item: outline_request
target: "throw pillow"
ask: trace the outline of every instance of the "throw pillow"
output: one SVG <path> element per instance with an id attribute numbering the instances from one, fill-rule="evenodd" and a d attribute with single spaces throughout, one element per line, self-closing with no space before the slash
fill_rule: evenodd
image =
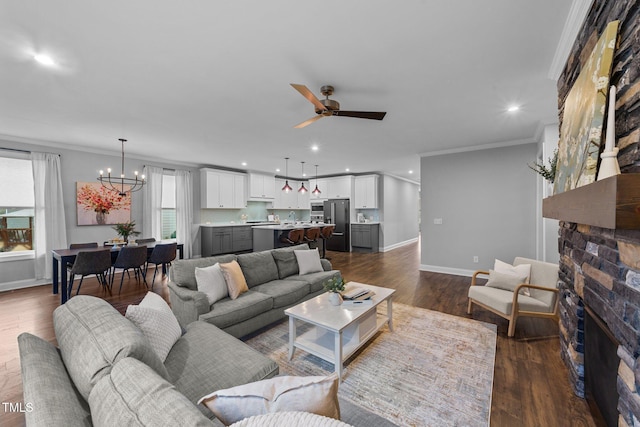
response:
<path id="1" fill-rule="evenodd" d="M 232 300 L 237 298 L 241 294 L 248 291 L 247 283 L 238 262 L 234 260 L 228 263 L 224 263 L 220 264 L 220 267 L 224 276 L 228 289 L 229 296 Z"/>
<path id="2" fill-rule="evenodd" d="M 293 376 L 284 376 L 255 382 L 227 389 L 217 391 L 201 398 L 198 402 L 203 404 L 213 412 L 226 426 L 248 417 L 274 412 L 295 411 L 308 412 L 340 420 L 340 413 L 337 395 L 338 389 L 338 377 L 335 373 L 328 377 L 318 376 L 297 377 Z"/>
<path id="3" fill-rule="evenodd" d="M 323 268 L 320 259 L 319 253 L 317 249 L 312 250 L 295 250 L 294 253 L 296 257 L 299 268 L 299 274 L 301 275 L 318 272 L 322 272 Z"/>
<path id="4" fill-rule="evenodd" d="M 485 286 L 490 287 L 501 289 L 509 291 L 514 292 L 516 287 L 520 284 L 525 283 L 526 276 L 517 276 L 512 274 L 508 274 L 500 273 L 494 270 L 490 270 L 489 279 Z"/>
<path id="5" fill-rule="evenodd" d="M 152 348 L 161 360 L 164 362 L 168 354 L 175 343 L 181 336 L 182 332 L 181 328 L 176 318 L 171 309 L 161 296 L 149 291 L 139 305 L 128 305 L 125 316 L 141 330 L 148 340 Z"/>
<path id="6" fill-rule="evenodd" d="M 208 301 L 210 305 L 220 300 L 229 296 L 228 287 L 219 263 L 217 263 L 211 266 L 202 268 L 196 267 L 195 270 L 195 274 L 198 291 L 205 293 L 207 296 Z"/>
<path id="7" fill-rule="evenodd" d="M 518 276 L 526 276 L 524 283 L 530 284 L 530 278 L 531 264 L 521 264 L 517 266 L 512 265 L 497 259 L 496 259 L 494 263 L 494 270 L 500 273 L 506 274 L 510 274 Z M 521 292 L 523 295 L 530 296 L 530 292 L 529 288 L 524 288 Z"/>

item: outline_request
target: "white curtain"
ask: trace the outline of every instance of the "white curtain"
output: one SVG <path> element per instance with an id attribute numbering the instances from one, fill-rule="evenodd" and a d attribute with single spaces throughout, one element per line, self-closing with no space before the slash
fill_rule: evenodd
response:
<path id="1" fill-rule="evenodd" d="M 191 172 L 184 170 L 176 170 L 175 176 L 176 180 L 176 237 L 178 242 L 184 244 L 184 258 L 187 259 L 191 257 L 193 237 L 192 233 L 193 223 L 193 186 Z"/>
<path id="2" fill-rule="evenodd" d="M 159 240 L 162 238 L 162 194 L 163 168 L 149 166 L 145 166 L 143 172 L 146 180 L 146 184 L 143 190 L 143 228 L 142 238 L 148 238 L 153 237 Z"/>
<path id="3" fill-rule="evenodd" d="M 62 190 L 60 157 L 56 154 L 31 152 L 31 157 L 34 182 L 35 211 L 34 218 L 34 234 L 33 238 L 35 257 L 35 279 L 52 279 L 52 272 L 51 251 L 55 249 L 67 248 L 67 244 L 63 194 Z"/>

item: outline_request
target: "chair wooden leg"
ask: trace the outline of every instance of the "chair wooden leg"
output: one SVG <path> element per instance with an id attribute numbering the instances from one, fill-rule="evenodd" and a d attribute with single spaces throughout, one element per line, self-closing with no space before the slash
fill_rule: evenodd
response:
<path id="1" fill-rule="evenodd" d="M 471 299 L 469 297 L 468 303 L 467 314 L 472 314 L 472 304 L 473 304 Z"/>
<path id="2" fill-rule="evenodd" d="M 508 337 L 513 337 L 515 334 L 515 330 L 517 319 L 517 314 L 513 313 L 509 320 L 508 333 Z"/>

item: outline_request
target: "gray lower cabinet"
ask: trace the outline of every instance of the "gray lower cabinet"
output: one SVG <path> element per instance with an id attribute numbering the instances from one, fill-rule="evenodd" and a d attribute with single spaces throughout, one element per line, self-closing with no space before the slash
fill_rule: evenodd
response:
<path id="1" fill-rule="evenodd" d="M 232 246 L 233 252 L 251 251 L 253 248 L 253 235 L 251 226 L 238 226 L 232 228 Z"/>
<path id="2" fill-rule="evenodd" d="M 252 231 L 251 226 L 236 226 L 232 227 L 201 227 L 201 240 L 202 256 L 205 257 L 222 254 L 248 251 L 252 250 Z"/>
<path id="3" fill-rule="evenodd" d="M 351 244 L 353 252 L 379 252 L 379 224 L 355 224 L 351 223 Z"/>

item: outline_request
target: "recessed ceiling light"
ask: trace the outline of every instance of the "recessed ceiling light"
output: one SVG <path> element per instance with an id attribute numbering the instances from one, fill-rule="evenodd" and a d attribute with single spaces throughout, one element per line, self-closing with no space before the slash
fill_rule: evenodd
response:
<path id="1" fill-rule="evenodd" d="M 247 166 L 247 162 L 242 162 L 242 164 L 241 162 L 242 166 Z"/>
<path id="2" fill-rule="evenodd" d="M 308 175 L 305 173 L 303 173 L 302 176 L 305 177 Z"/>
<path id="3" fill-rule="evenodd" d="M 409 174 L 413 174 L 413 171 L 411 170 L 408 171 Z"/>
<path id="4" fill-rule="evenodd" d="M 316 145 L 314 145 L 311 147 L 312 151 L 318 151 L 319 147 Z"/>
<path id="5" fill-rule="evenodd" d="M 346 168 L 345 171 L 348 172 L 351 170 L 348 168 Z"/>
<path id="6" fill-rule="evenodd" d="M 516 105 L 511 105 L 513 106 L 509 106 L 507 109 L 508 112 L 515 112 L 519 111 L 520 107 Z"/>
<path id="7" fill-rule="evenodd" d="M 276 172 L 280 172 L 280 169 L 278 168 L 275 169 Z"/>
<path id="8" fill-rule="evenodd" d="M 33 56 L 34 60 L 43 65 L 48 66 L 53 66 L 56 64 L 55 63 L 51 57 L 45 54 L 36 54 Z"/>

